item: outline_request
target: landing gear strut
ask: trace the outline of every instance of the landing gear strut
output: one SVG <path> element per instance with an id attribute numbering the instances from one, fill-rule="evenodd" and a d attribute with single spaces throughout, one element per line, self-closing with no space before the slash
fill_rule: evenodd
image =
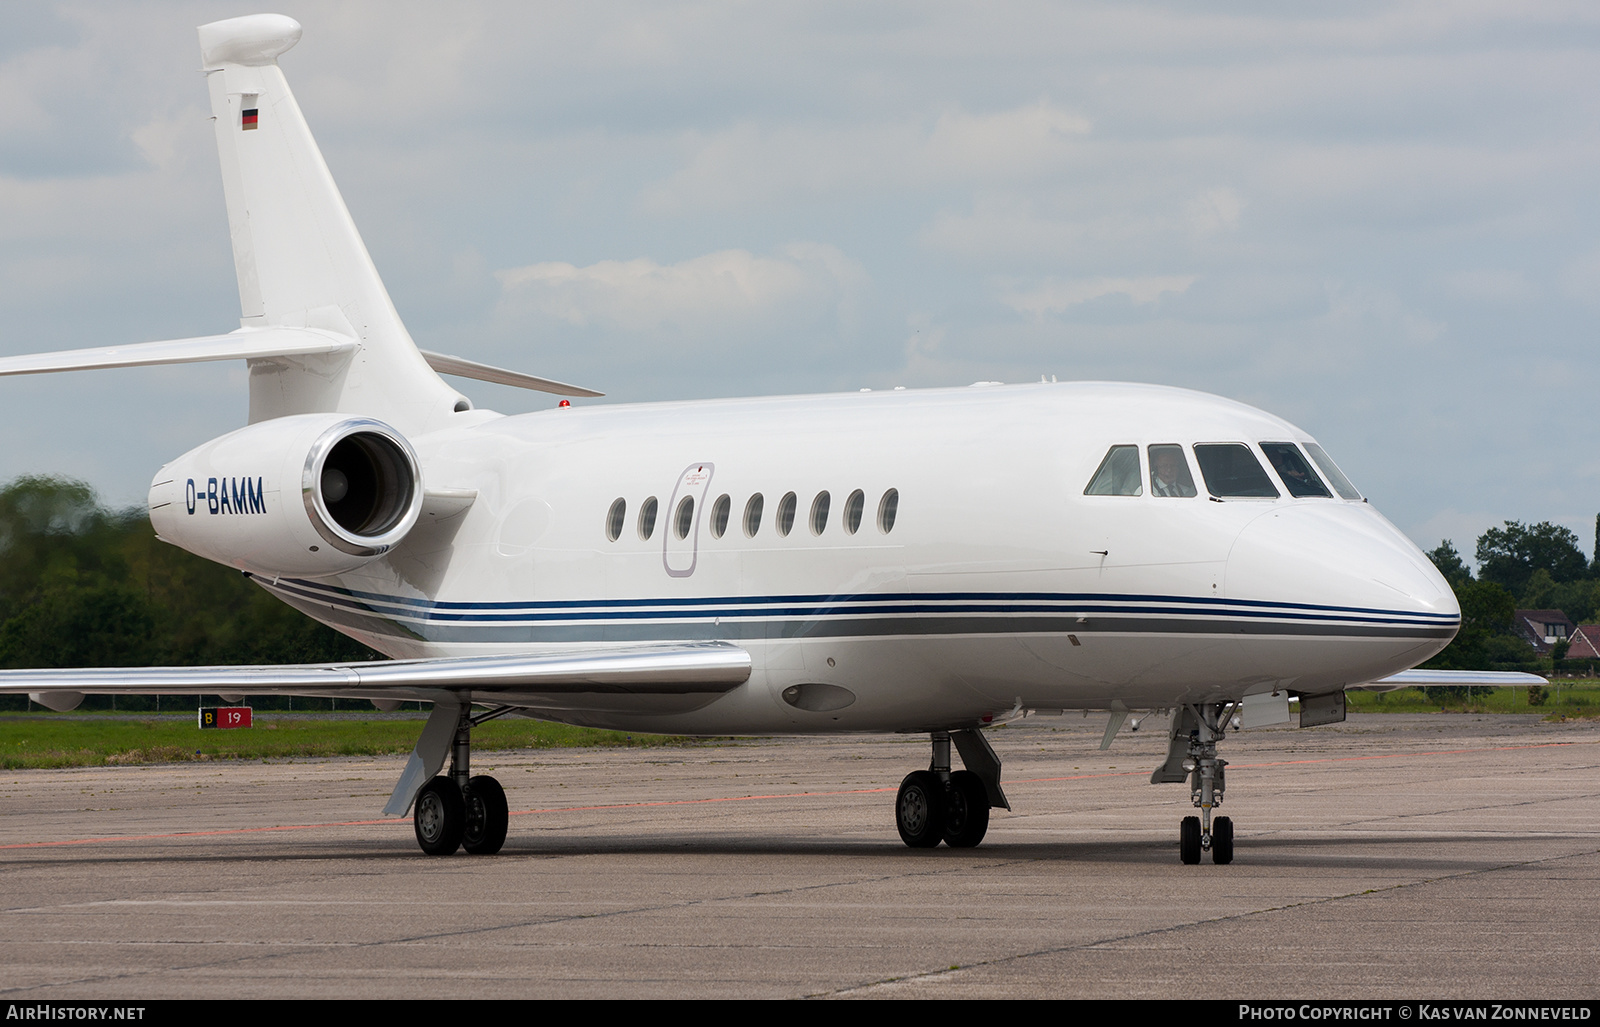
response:
<path id="1" fill-rule="evenodd" d="M 933 733 L 931 769 L 911 773 L 902 782 L 896 800 L 896 825 L 903 842 L 912 848 L 934 848 L 942 841 L 951 847 L 964 848 L 979 845 L 987 831 L 990 807 L 1010 808 L 1000 787 L 1000 761 L 981 734 L 974 729 Z M 953 740 L 967 769 L 952 772 L 950 754 Z"/>
<path id="2" fill-rule="evenodd" d="M 1185 817 L 1180 824 L 1180 859 L 1185 865 L 1199 864 L 1203 851 L 1210 851 L 1214 863 L 1220 865 L 1231 863 L 1234 853 L 1233 821 L 1225 816 L 1212 817 L 1212 810 L 1223 802 L 1227 761 L 1217 757 L 1217 744 L 1225 735 L 1227 723 L 1238 704 L 1204 704 L 1183 706 L 1174 715 L 1168 760 L 1152 777 L 1152 782 L 1186 780 L 1190 787 L 1192 804 L 1200 809 L 1200 816 Z"/>
<path id="3" fill-rule="evenodd" d="M 462 704 L 459 709 L 450 750 L 450 768 L 447 775 L 436 776 L 423 785 L 416 797 L 413 818 L 417 843 L 428 855 L 448 855 L 463 847 L 468 854 L 493 855 L 504 845 L 509 821 L 508 804 L 503 788 L 492 776 L 470 776 L 470 731 L 472 727 L 510 712 L 510 707 L 499 707 L 474 717 L 469 704 Z"/>

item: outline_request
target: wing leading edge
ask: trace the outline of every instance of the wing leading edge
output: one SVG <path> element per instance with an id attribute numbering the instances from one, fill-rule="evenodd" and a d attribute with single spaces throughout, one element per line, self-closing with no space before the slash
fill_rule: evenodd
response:
<path id="1" fill-rule="evenodd" d="M 752 663 L 748 651 L 723 641 L 661 645 L 601 645 L 530 654 L 310 665 L 0 670 L 0 694 L 25 694 L 53 709 L 72 709 L 88 694 L 266 694 L 401 701 L 496 701 L 496 697 L 563 696 L 586 693 L 669 696 L 727 692 L 750 678 Z"/>
<path id="2" fill-rule="evenodd" d="M 1536 674 L 1520 672 L 1422 669 L 1414 669 L 1396 673 L 1380 680 L 1348 687 L 1352 689 L 1372 691 L 1391 691 L 1408 687 L 1460 686 L 1483 687 L 1522 687 L 1547 685 L 1549 680 Z"/>

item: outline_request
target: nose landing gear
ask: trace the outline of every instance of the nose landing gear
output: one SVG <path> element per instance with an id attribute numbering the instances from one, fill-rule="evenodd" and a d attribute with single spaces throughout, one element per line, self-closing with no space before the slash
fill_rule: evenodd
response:
<path id="1" fill-rule="evenodd" d="M 914 848 L 934 848 L 942 841 L 952 848 L 977 847 L 987 832 L 990 807 L 1010 808 L 1000 787 L 1000 761 L 981 734 L 974 729 L 932 734 L 933 753 L 930 770 L 912 772 L 902 782 L 896 800 L 896 825 L 904 844 Z M 967 769 L 951 772 L 950 749 L 953 740 Z"/>
<path id="2" fill-rule="evenodd" d="M 1185 817 L 1180 824 L 1180 859 L 1185 865 L 1199 864 L 1203 851 L 1209 851 L 1215 865 L 1231 864 L 1234 853 L 1233 822 L 1226 816 L 1212 817 L 1212 810 L 1223 802 L 1227 761 L 1217 757 L 1217 743 L 1225 734 L 1227 722 L 1237 704 L 1185 705 L 1174 714 L 1168 759 L 1151 777 L 1152 783 L 1186 780 L 1190 786 L 1192 804 L 1201 810 L 1200 816 Z"/>

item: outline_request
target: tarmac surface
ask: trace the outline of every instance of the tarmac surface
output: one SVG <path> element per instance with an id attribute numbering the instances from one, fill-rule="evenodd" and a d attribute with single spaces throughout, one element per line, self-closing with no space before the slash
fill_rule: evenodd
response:
<path id="1" fill-rule="evenodd" d="M 222 763 L 0 772 L 0 997 L 8 1000 L 268 997 L 421 998 L 945 997 L 1595 999 L 1600 993 L 1600 725 L 1502 715 L 1357 715 L 1337 727 L 1246 730 L 1223 744 L 1238 851 L 1232 866 L 1179 864 L 1178 819 L 1191 812 L 1185 787 L 1146 783 L 1166 747 L 1160 719 L 1098 751 L 1104 718 L 1036 717 L 992 732 L 1013 811 L 997 810 L 981 848 L 910 851 L 897 839 L 891 807 L 900 778 L 928 763 L 927 739 L 907 736 L 759 739 L 649 749 L 557 750 L 476 753 L 474 769 L 503 781 L 514 813 L 505 850 L 496 857 L 423 857 L 408 822 L 378 817 L 402 758 Z"/>

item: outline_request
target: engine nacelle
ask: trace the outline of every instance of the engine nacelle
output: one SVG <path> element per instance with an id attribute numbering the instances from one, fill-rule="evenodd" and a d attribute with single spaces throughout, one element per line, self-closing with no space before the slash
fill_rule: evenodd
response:
<path id="1" fill-rule="evenodd" d="M 152 483 L 149 495 L 150 517 L 159 537 L 207 559 L 264 575 L 324 576 L 355 569 L 383 555 L 404 539 L 418 519 L 423 501 L 423 483 L 417 455 L 402 434 L 380 421 L 343 414 L 321 413 L 283 417 L 254 424 L 209 442 L 164 466 Z"/>

